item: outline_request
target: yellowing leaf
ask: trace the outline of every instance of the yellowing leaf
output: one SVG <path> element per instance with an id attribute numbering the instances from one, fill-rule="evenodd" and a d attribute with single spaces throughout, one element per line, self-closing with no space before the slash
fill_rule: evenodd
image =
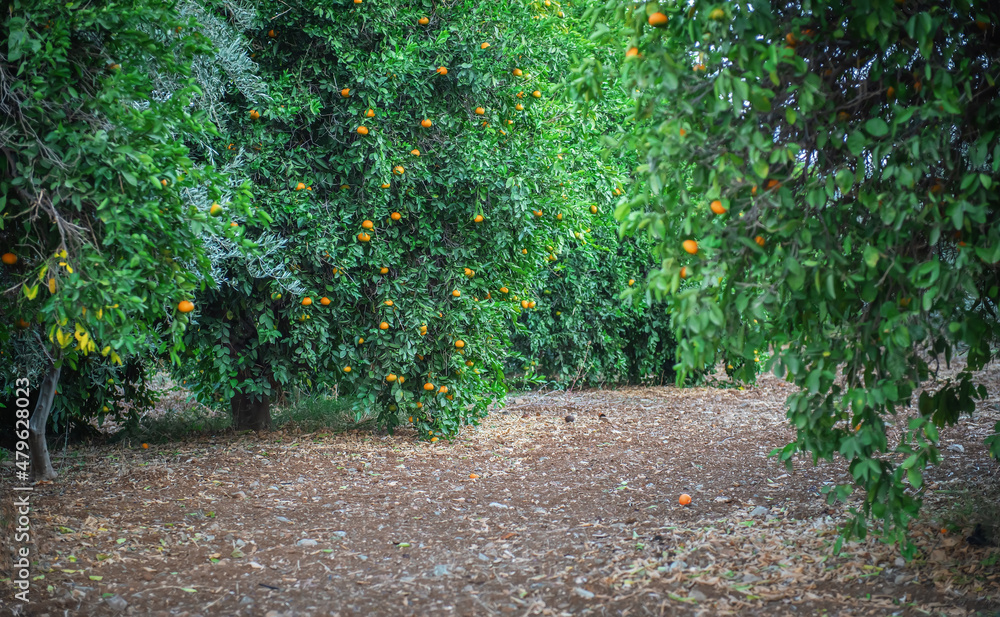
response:
<path id="1" fill-rule="evenodd" d="M 23 284 L 22 286 L 22 290 L 24 294 L 28 300 L 34 300 L 37 295 L 38 291 L 38 284 L 30 288 Z"/>
<path id="2" fill-rule="evenodd" d="M 111 358 L 113 362 L 119 365 L 123 364 L 121 359 L 116 352 L 111 352 Z"/>

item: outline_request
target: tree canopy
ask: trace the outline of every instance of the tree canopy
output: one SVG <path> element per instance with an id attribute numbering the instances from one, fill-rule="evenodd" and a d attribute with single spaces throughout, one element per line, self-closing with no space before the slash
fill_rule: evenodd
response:
<path id="1" fill-rule="evenodd" d="M 620 61 L 612 67 L 582 66 L 576 83 L 579 96 L 594 98 L 611 70 L 635 99 L 635 122 L 622 130 L 620 147 L 638 151 L 641 164 L 617 212 L 627 233 L 647 232 L 659 242 L 663 266 L 648 273 L 646 294 L 667 300 L 677 329 L 680 373 L 738 359 L 748 368 L 735 373 L 746 380 L 760 362 L 801 389 L 788 400 L 788 416 L 798 436 L 779 456 L 790 464 L 798 451 L 818 460 L 840 456 L 848 461 L 854 483 L 832 489 L 829 498 L 844 498 L 860 487 L 866 496 L 849 532 L 863 536 L 873 516 L 885 538 L 901 541 L 921 502 L 923 467 L 940 460 L 938 428 L 954 424 L 986 394 L 974 372 L 995 356 L 1000 234 L 998 207 L 1000 100 L 996 85 L 1000 54 L 996 7 L 985 1 L 924 2 L 859 2 L 609 3 L 590 12 L 597 35 L 621 45 Z M 931 357 L 951 358 L 961 351 L 967 364 L 954 381 L 934 385 Z M 993 455 L 1000 456 L 1000 435 L 986 439 Z M 915 414 L 900 414 L 919 392 Z M 888 439 L 890 424 L 902 431 L 899 440 Z"/>

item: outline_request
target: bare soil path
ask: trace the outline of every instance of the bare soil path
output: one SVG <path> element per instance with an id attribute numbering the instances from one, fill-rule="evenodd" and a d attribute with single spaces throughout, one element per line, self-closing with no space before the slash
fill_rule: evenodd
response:
<path id="1" fill-rule="evenodd" d="M 791 438 L 782 407 L 790 386 L 768 376 L 748 390 L 672 387 L 522 395 L 450 444 L 416 443 L 411 433 L 289 434 L 205 438 L 169 446 L 88 448 L 71 451 L 55 483 L 36 487 L 33 522 L 39 558 L 30 604 L 20 610 L 5 583 L 0 594 L 0 613 L 55 617 L 112 615 L 290 617 L 350 615 L 872 615 L 993 615 L 1000 610 L 1000 549 L 969 545 L 970 527 L 941 534 L 941 516 L 962 517 L 956 495 L 1000 495 L 1000 473 L 980 442 L 1000 416 L 998 388 L 977 417 L 945 433 L 945 463 L 933 472 L 924 521 L 913 526 L 923 556 L 906 565 L 893 548 L 869 541 L 847 545 L 838 557 L 830 551 L 846 508 L 827 506 L 819 491 L 825 483 L 846 481 L 843 464 L 799 465 L 790 475 L 766 454 Z M 689 507 L 677 504 L 681 492 L 693 496 Z"/>

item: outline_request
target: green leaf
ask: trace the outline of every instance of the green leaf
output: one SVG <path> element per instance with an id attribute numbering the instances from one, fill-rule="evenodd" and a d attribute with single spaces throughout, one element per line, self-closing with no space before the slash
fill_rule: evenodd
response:
<path id="1" fill-rule="evenodd" d="M 888 134 L 889 130 L 888 124 L 880 118 L 872 118 L 867 121 L 865 125 L 866 131 L 872 136 L 877 138 L 882 137 Z"/>

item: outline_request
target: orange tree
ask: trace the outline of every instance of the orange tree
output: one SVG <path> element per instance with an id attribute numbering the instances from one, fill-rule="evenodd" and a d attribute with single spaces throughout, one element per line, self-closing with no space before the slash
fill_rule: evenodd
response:
<path id="1" fill-rule="evenodd" d="M 845 499 L 860 487 L 865 496 L 845 532 L 862 537 L 871 525 L 885 540 L 905 542 L 907 526 L 920 507 L 925 466 L 939 461 L 939 429 L 972 412 L 986 390 L 976 383 L 976 371 L 994 356 L 1000 249 L 997 128 L 1000 124 L 998 15 L 995 4 L 985 1 L 907 2 L 609 4 L 591 12 L 597 28 L 622 46 L 616 73 L 636 93 L 638 124 L 623 137 L 622 146 L 639 151 L 644 182 L 622 199 L 617 211 L 627 232 L 643 224 L 663 227 L 662 267 L 651 273 L 650 290 L 667 299 L 676 317 L 681 371 L 712 366 L 721 355 L 751 361 L 755 350 L 771 349 L 770 368 L 801 388 L 788 399 L 788 418 L 797 431 L 796 441 L 775 454 L 790 464 L 797 451 L 809 453 L 814 460 L 844 457 L 854 482 L 830 489 L 828 499 Z M 955 378 L 931 387 L 928 357 L 943 354 L 949 361 L 957 351 L 966 351 L 966 366 Z M 604 74 L 585 66 L 579 76 L 579 90 L 592 93 Z M 987 440 L 992 456 L 1000 456 L 999 425 Z M 687 268 L 694 285 L 681 287 L 680 269 Z M 887 436 L 890 423 L 902 430 L 899 440 Z"/>
<path id="2" fill-rule="evenodd" d="M 232 208 L 238 210 L 238 192 L 220 190 L 226 183 L 210 168 L 192 158 L 181 137 L 205 135 L 211 128 L 188 109 L 197 92 L 188 82 L 190 59 L 210 49 L 170 4 L 129 3 L 101 6 L 16 1 L 6 4 L 0 27 L 8 46 L 0 63 L 0 107 L 3 111 L 0 174 L 0 283 L 0 341 L 3 345 L 3 386 L 8 408 L 27 409 L 29 400 L 35 406 L 30 423 L 31 463 L 35 477 L 54 477 L 45 446 L 45 429 L 51 408 L 72 415 L 103 416 L 121 397 L 144 397 L 142 357 L 177 351 L 187 318 L 179 306 L 210 278 L 203 238 L 218 234 L 207 214 L 212 201 L 233 193 Z"/>
<path id="3" fill-rule="evenodd" d="M 231 127 L 221 142 L 224 154 L 242 159 L 258 205 L 275 221 L 268 228 L 246 224 L 246 234 L 269 234 L 261 258 L 220 260 L 222 287 L 199 296 L 196 329 L 188 330 L 186 375 L 196 378 L 195 392 L 204 400 L 230 406 L 236 428 L 263 428 L 270 424 L 270 403 L 290 387 L 350 397 L 359 416 L 373 412 L 389 428 L 411 417 L 423 438 L 454 435 L 462 424 L 475 421 L 504 390 L 502 367 L 511 321 L 542 263 L 549 238 L 571 224 L 570 207 L 550 183 L 550 150 L 543 125 L 554 112 L 551 85 L 563 69 L 548 53 L 564 26 L 557 7 L 515 2 L 483 3 L 470 1 L 432 4 L 312 2 L 260 3 L 257 8 L 268 20 L 253 32 L 256 59 L 270 99 L 261 105 L 234 94 L 226 100 Z"/>

